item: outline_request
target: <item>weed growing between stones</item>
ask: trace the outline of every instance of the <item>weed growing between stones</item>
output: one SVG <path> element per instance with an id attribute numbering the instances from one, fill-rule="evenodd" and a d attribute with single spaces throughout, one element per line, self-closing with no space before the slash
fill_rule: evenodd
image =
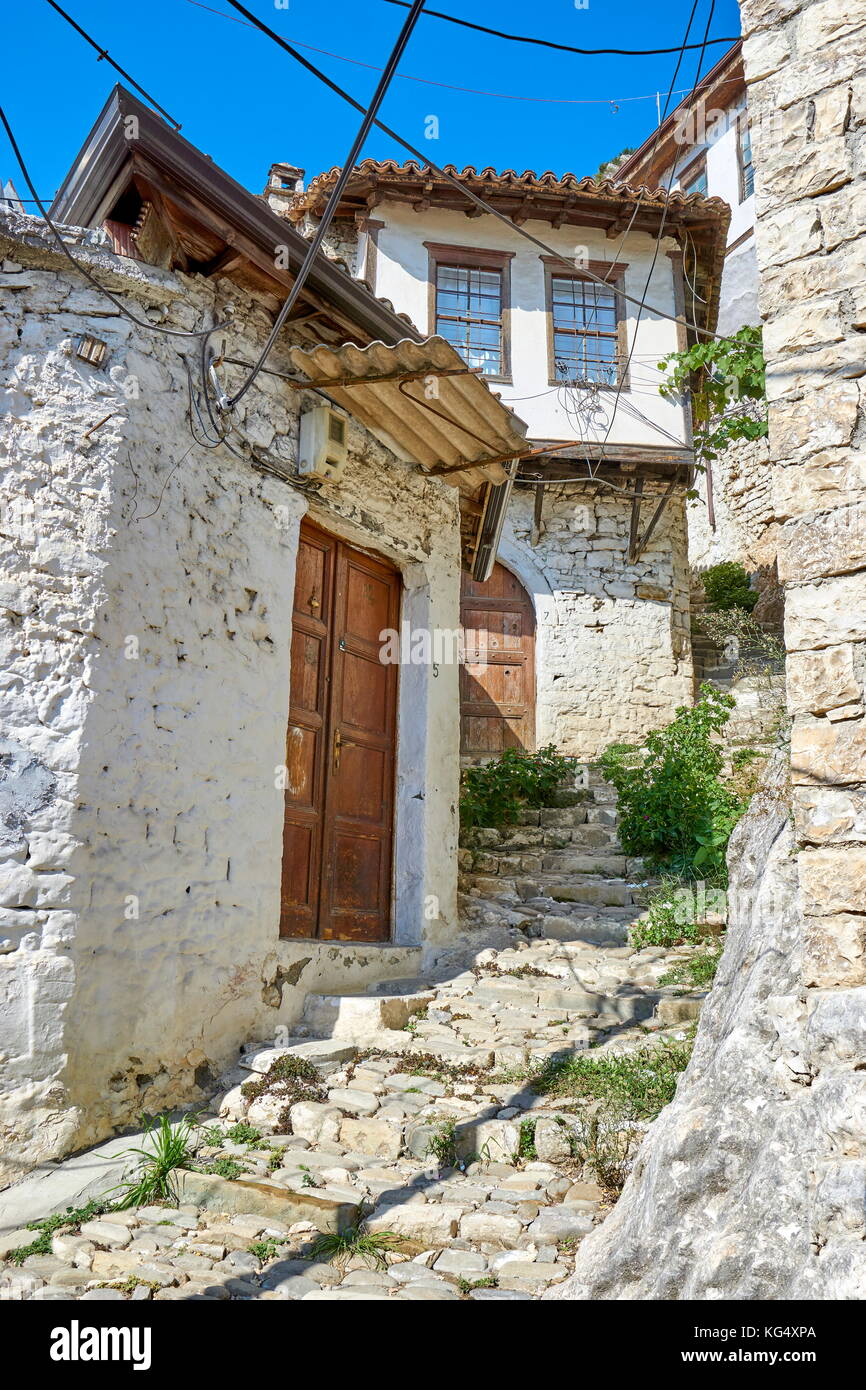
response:
<path id="1" fill-rule="evenodd" d="M 629 1120 L 650 1121 L 673 1099 L 679 1075 L 688 1064 L 694 1041 L 694 1028 L 680 1040 L 667 1040 L 656 1046 L 648 1045 L 628 1053 L 607 1053 L 594 1057 L 585 1053 L 565 1058 L 554 1058 L 533 1078 L 533 1090 L 554 1097 L 596 1100 L 608 1105 L 620 1116 Z"/>
<path id="2" fill-rule="evenodd" d="M 274 1060 L 267 1072 L 257 1079 L 246 1082 L 241 1087 L 243 1097 L 252 1102 L 266 1095 L 271 1095 L 286 1102 L 278 1118 L 276 1133 L 291 1133 L 289 1111 L 293 1105 L 302 1101 L 322 1102 L 327 1099 L 327 1089 L 323 1086 L 318 1072 L 314 1065 L 305 1059 L 286 1054 Z"/>
<path id="3" fill-rule="evenodd" d="M 531 1161 L 537 1158 L 535 1139 L 536 1120 L 529 1119 L 521 1122 L 519 1132 L 519 1139 L 516 1158 L 520 1161 Z"/>
<path id="4" fill-rule="evenodd" d="M 139 1158 L 138 1177 L 127 1185 L 121 1184 L 113 1190 L 122 1193 L 115 1205 L 120 1210 L 135 1206 L 146 1206 L 158 1201 L 177 1200 L 177 1192 L 173 1175 L 176 1170 L 189 1166 L 194 1154 L 197 1142 L 194 1116 L 184 1116 L 177 1125 L 173 1125 L 168 1115 L 163 1114 L 155 1121 L 146 1122 L 144 1128 L 145 1143 L 125 1152 Z"/>
<path id="5" fill-rule="evenodd" d="M 198 1170 L 206 1174 L 216 1175 L 230 1181 L 235 1180 L 243 1174 L 244 1170 L 234 1159 L 226 1157 L 220 1157 L 205 1165 L 200 1166 Z"/>
<path id="6" fill-rule="evenodd" d="M 456 1142 L 456 1121 L 448 1120 L 440 1124 L 430 1137 L 427 1148 L 427 1153 L 434 1156 L 441 1167 L 450 1167 L 456 1165 L 457 1161 Z"/>
<path id="7" fill-rule="evenodd" d="M 6 1253 L 3 1258 L 6 1262 L 19 1266 L 31 1255 L 52 1254 L 52 1237 L 56 1234 L 76 1234 L 84 1223 L 104 1214 L 113 1209 L 110 1204 L 91 1200 L 86 1206 L 77 1209 L 69 1207 L 62 1213 L 58 1213 L 41 1220 L 27 1223 L 26 1229 L 40 1233 L 29 1245 L 18 1247 Z"/>
<path id="8" fill-rule="evenodd" d="M 691 959 L 676 966 L 660 977 L 659 984 L 663 986 L 685 984 L 695 988 L 701 988 L 710 984 L 714 978 L 723 952 L 723 946 L 715 947 L 706 947 L 697 952 Z"/>
<path id="9" fill-rule="evenodd" d="M 316 1239 L 310 1254 L 311 1260 L 321 1260 L 343 1266 L 352 1258 L 359 1258 L 372 1267 L 386 1269 L 388 1265 L 387 1255 L 399 1245 L 399 1238 L 392 1232 L 370 1233 L 366 1228 L 363 1216 L 360 1211 L 356 1222 L 340 1231 L 322 1234 Z"/>

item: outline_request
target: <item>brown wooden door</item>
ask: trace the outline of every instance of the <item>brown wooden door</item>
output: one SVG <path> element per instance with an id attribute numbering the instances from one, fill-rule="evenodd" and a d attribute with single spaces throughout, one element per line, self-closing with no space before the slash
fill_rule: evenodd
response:
<path id="1" fill-rule="evenodd" d="M 497 563 L 489 580 L 480 584 L 464 573 L 462 582 L 461 621 L 464 633 L 464 662 L 461 668 L 461 751 L 465 757 L 493 756 L 510 747 L 535 749 L 535 623 L 533 603 L 520 582 L 503 566 Z"/>
<path id="2" fill-rule="evenodd" d="M 398 666 L 380 662 L 380 631 L 399 627 L 400 581 L 396 570 L 306 523 L 301 528 L 294 600 L 280 936 L 352 940 L 385 940 L 389 937 Z"/>

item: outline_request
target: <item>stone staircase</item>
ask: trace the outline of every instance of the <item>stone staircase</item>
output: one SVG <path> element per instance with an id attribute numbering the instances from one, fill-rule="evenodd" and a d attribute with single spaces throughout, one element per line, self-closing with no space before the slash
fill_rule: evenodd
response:
<path id="1" fill-rule="evenodd" d="M 361 995 L 309 995 L 294 1037 L 281 1046 L 251 1041 L 200 1123 L 197 1163 L 182 1175 L 177 1208 L 143 1208 L 91 1223 L 75 1238 L 59 1237 L 52 1255 L 30 1256 L 16 1275 L 42 1287 L 37 1297 L 89 1298 L 493 1301 L 537 1298 L 572 1272 L 575 1249 L 615 1202 L 617 1184 L 599 1159 L 599 1133 L 615 1146 L 623 1173 L 647 1125 L 599 1117 L 600 1101 L 539 1083 L 553 1065 L 586 1055 L 596 1060 L 681 1039 L 700 1008 L 701 992 L 660 983 L 666 971 L 689 960 L 694 948 L 632 950 L 627 929 L 641 911 L 642 865 L 624 855 L 618 842 L 614 791 L 591 768 L 558 807 L 526 813 L 513 828 L 469 830 L 460 847 L 462 938 L 437 958 L 423 979 L 387 981 Z M 315 1252 L 318 1235 L 353 1227 L 359 1220 L 385 1247 L 380 1261 L 349 1251 L 343 1260 Z"/>

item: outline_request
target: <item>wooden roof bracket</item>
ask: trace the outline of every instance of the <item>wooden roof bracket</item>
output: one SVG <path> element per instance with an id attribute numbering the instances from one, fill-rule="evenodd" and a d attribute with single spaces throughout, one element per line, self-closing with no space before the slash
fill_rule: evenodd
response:
<path id="1" fill-rule="evenodd" d="M 650 520 L 643 534 L 638 537 L 643 480 L 638 478 L 635 483 L 632 508 L 628 559 L 630 563 L 636 562 L 643 553 L 660 519 L 677 483 L 677 474 L 671 477 L 665 492 L 660 499 Z"/>

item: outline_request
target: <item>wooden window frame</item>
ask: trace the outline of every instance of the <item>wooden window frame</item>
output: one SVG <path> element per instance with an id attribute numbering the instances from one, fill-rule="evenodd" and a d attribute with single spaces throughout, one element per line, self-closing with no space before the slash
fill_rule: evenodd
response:
<path id="1" fill-rule="evenodd" d="M 544 255 L 540 257 L 544 265 L 545 285 L 545 312 L 547 339 L 548 373 L 548 384 L 552 386 L 565 386 L 569 384 L 556 376 L 553 306 L 553 278 L 568 278 L 579 280 L 591 280 L 593 276 L 606 280 L 614 292 L 617 350 L 617 380 L 611 384 L 598 383 L 598 389 L 605 391 L 629 390 L 629 373 L 626 367 L 628 356 L 628 332 L 624 294 L 624 281 L 627 263 L 615 263 L 589 260 L 586 264 L 587 274 L 576 266 L 572 269 L 566 269 L 561 258 Z"/>
<path id="2" fill-rule="evenodd" d="M 511 358 L 511 263 L 516 253 L 508 251 L 432 242 L 428 241 L 423 243 L 428 253 L 428 330 L 431 336 L 437 333 L 437 273 L 439 266 L 451 266 L 464 269 L 497 269 L 501 273 L 500 358 L 500 372 L 496 374 L 483 374 L 483 381 L 513 385 Z"/>
<path id="3" fill-rule="evenodd" d="M 754 195 L 754 155 L 752 151 L 751 169 L 752 173 L 752 189 L 750 193 L 745 192 L 745 176 L 746 170 L 743 147 L 743 132 L 749 133 L 749 127 L 748 112 L 744 110 L 738 114 L 736 124 L 736 143 L 738 174 L 738 184 L 739 204 L 744 203 L 747 198 Z"/>
<path id="4" fill-rule="evenodd" d="M 695 178 L 702 172 L 706 181 L 707 177 L 707 153 L 705 149 L 687 165 L 677 177 L 678 188 L 681 192 L 686 193 L 688 184 L 694 182 Z M 708 186 L 703 196 L 709 196 L 709 190 Z"/>

